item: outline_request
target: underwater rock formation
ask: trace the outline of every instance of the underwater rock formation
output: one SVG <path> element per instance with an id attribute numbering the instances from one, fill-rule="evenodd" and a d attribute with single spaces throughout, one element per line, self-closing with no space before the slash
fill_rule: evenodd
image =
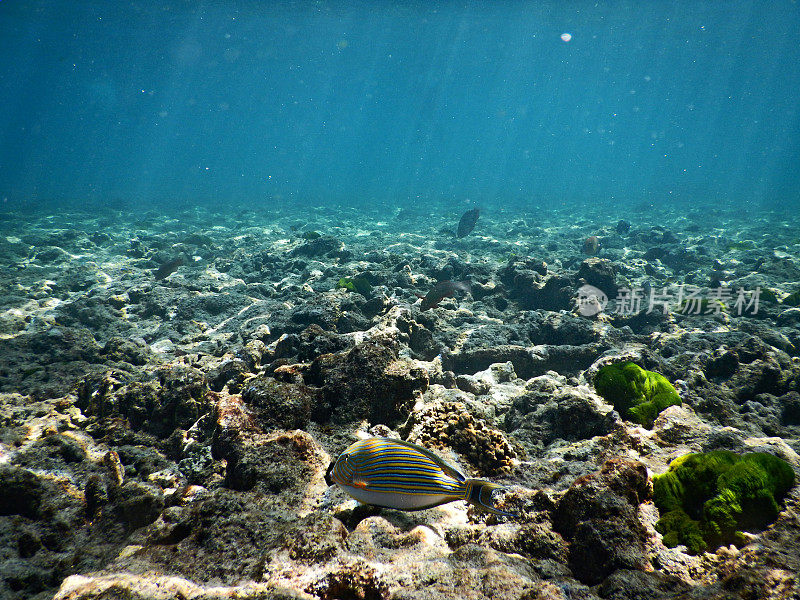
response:
<path id="1" fill-rule="evenodd" d="M 712 232 L 704 215 L 689 208 L 618 225 L 628 214 L 598 209 L 584 216 L 565 213 L 483 217 L 480 236 L 458 240 L 438 234 L 453 214 L 432 209 L 388 224 L 378 208 L 354 214 L 290 206 L 281 215 L 230 215 L 199 210 L 165 220 L 164 214 L 64 214 L 59 226 L 44 215 L 0 220 L 0 458 L 0 597 L 73 600 L 115 596 L 179 598 L 525 598 L 791 598 L 797 595 L 800 537 L 797 486 L 786 481 L 800 465 L 800 338 L 797 309 L 785 303 L 800 274 L 790 216 L 785 229 L 760 218 L 721 213 Z M 484 476 L 505 486 L 495 499 L 517 518 L 490 516 L 460 501 L 417 512 L 361 506 L 324 478 L 331 461 L 358 438 L 399 436 L 429 448 L 473 477 Z M 678 305 L 618 314 L 613 303 L 591 319 L 579 314 L 574 298 L 584 282 L 613 291 L 639 288 L 658 295 L 678 281 L 703 287 L 726 276 L 733 295 L 718 314 L 680 314 Z M 674 457 L 722 452 L 781 456 L 787 466 L 731 465 L 701 507 L 686 507 L 696 473 L 661 492 L 662 484 L 682 469 Z M 471 281 L 471 293 L 420 312 L 415 291 L 428 291 L 439 281 Z M 756 313 L 736 314 L 736 288 L 770 289 Z M 178 254 L 199 258 L 156 282 L 151 269 Z M 602 259 L 581 256 L 577 241 L 594 234 L 603 240 Z M 662 394 L 669 402 L 637 409 Z M 685 518 L 668 508 L 679 497 Z"/>
<path id="2" fill-rule="evenodd" d="M 638 518 L 637 509 L 640 503 L 648 499 L 651 492 L 646 468 L 643 464 L 623 459 L 612 459 L 604 463 L 600 471 L 576 480 L 558 503 L 553 516 L 553 526 L 569 543 L 568 560 L 571 570 L 580 581 L 593 585 L 601 582 L 619 568 L 645 570 L 648 562 L 646 550 L 647 533 Z"/>

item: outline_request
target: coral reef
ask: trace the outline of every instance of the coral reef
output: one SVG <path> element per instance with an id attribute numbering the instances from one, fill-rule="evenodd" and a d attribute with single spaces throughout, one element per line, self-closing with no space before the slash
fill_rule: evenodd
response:
<path id="1" fill-rule="evenodd" d="M 800 309 L 790 305 L 800 273 L 799 217 L 743 216 L 723 209 L 710 216 L 701 210 L 660 208 L 647 216 L 590 207 L 585 213 L 504 211 L 481 214 L 479 235 L 453 236 L 455 211 L 420 205 L 395 213 L 377 205 L 359 211 L 288 204 L 279 211 L 232 213 L 209 209 L 118 210 L 6 213 L 0 220 L 0 529 L 0 597 L 18 600 L 113 598 L 487 598 L 509 599 L 795 598 L 800 588 L 800 496 L 796 474 L 800 466 Z M 399 437 L 428 447 L 467 474 L 503 485 L 492 500 L 517 518 L 489 516 L 460 501 L 414 513 L 359 505 L 325 478 L 329 464 L 356 439 L 365 436 Z M 724 311 L 680 312 L 681 304 L 648 306 L 648 299 L 691 284 L 710 296 L 718 282 L 729 288 Z M 444 281 L 470 282 L 469 291 L 425 311 L 417 295 Z M 608 307 L 590 318 L 580 313 L 576 291 L 586 282 L 609 295 Z M 756 311 L 737 304 L 736 289 L 768 289 Z M 594 235 L 602 242 L 595 257 L 582 254 L 582 241 Z M 639 306 L 613 297 L 639 289 Z M 183 263 L 157 279 L 158 268 L 180 258 Z"/>
<path id="2" fill-rule="evenodd" d="M 491 428 L 468 412 L 465 405 L 457 402 L 437 402 L 411 414 L 408 420 L 401 429 L 413 442 L 429 447 L 450 447 L 466 458 L 483 477 L 511 471 L 516 453 L 500 431 Z"/>

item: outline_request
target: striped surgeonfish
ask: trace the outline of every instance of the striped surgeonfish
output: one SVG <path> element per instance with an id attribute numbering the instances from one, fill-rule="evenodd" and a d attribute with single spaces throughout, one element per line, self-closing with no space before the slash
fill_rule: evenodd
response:
<path id="1" fill-rule="evenodd" d="M 510 517 L 515 515 L 496 509 L 492 503 L 492 493 L 503 486 L 484 481 L 466 478 L 460 471 L 423 447 L 404 441 L 385 438 L 374 437 L 358 441 L 347 448 L 329 468 L 325 479 L 330 484 L 334 481 L 348 494 L 360 502 L 383 507 L 405 510 L 421 510 L 458 500 L 464 500 L 494 514 Z"/>

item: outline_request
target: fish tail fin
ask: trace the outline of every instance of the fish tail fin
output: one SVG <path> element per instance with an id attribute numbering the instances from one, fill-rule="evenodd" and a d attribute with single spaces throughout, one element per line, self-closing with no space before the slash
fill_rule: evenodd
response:
<path id="1" fill-rule="evenodd" d="M 496 515 L 508 517 L 516 517 L 516 514 L 500 510 L 495 507 L 492 498 L 493 492 L 500 489 L 505 489 L 500 485 L 476 479 L 469 479 L 465 482 L 466 488 L 464 500 L 486 511 Z"/>

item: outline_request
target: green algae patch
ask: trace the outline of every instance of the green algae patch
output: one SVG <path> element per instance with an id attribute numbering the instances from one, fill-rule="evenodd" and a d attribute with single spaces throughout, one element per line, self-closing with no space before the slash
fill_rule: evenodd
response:
<path id="1" fill-rule="evenodd" d="M 748 250 L 755 249 L 757 246 L 754 240 L 741 240 L 737 241 L 730 242 L 727 246 L 727 251 L 736 250 Z"/>
<path id="2" fill-rule="evenodd" d="M 790 306 L 796 307 L 800 306 L 800 290 L 799 290 L 782 299 L 782 304 Z"/>
<path id="3" fill-rule="evenodd" d="M 366 297 L 370 297 L 372 286 L 367 278 L 359 276 L 354 278 L 344 277 L 340 278 L 336 287 L 345 289 L 352 292 L 357 292 Z"/>
<path id="4" fill-rule="evenodd" d="M 631 361 L 607 365 L 599 369 L 594 380 L 594 388 L 608 402 L 626 419 L 650 428 L 660 412 L 669 406 L 681 404 L 681 399 L 673 386 L 663 375 L 643 369 Z"/>
<path id="5" fill-rule="evenodd" d="M 683 315 L 712 314 L 717 314 L 721 312 L 728 313 L 729 311 L 728 307 L 725 303 L 718 299 L 710 298 L 692 298 L 690 299 L 685 299 L 673 309 L 673 313 L 678 313 Z"/>
<path id="6" fill-rule="evenodd" d="M 778 504 L 794 484 L 794 471 L 786 461 L 767 453 L 753 453 L 738 455 L 729 451 L 720 450 L 706 453 L 688 454 L 672 461 L 667 472 L 653 478 L 654 500 L 662 515 L 656 526 L 666 546 L 673 547 L 683 543 L 692 555 L 730 543 L 741 545 L 745 540 L 742 531 L 763 529 L 776 519 L 780 509 Z"/>
<path id="7" fill-rule="evenodd" d="M 760 292 L 759 300 L 763 302 L 778 303 L 778 297 L 776 293 L 772 290 L 768 288 L 762 288 Z"/>

